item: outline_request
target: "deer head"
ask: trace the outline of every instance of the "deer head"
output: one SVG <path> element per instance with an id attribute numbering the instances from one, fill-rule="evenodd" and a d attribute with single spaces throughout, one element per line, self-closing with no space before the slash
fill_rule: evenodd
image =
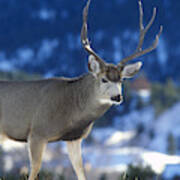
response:
<path id="1" fill-rule="evenodd" d="M 89 40 L 87 36 L 87 23 L 88 11 L 91 0 L 88 0 L 86 5 L 83 11 L 83 23 L 81 31 L 81 41 L 84 48 L 89 54 L 88 68 L 89 70 L 93 75 L 96 79 L 98 86 L 98 97 L 101 101 L 102 103 L 119 104 L 122 102 L 122 95 L 121 88 L 123 79 L 133 77 L 140 69 L 143 63 L 139 62 L 138 62 L 130 64 L 127 65 L 128 62 L 145 54 L 150 52 L 156 48 L 159 40 L 159 38 L 163 29 L 163 27 L 161 26 L 158 34 L 157 34 L 155 39 L 151 46 L 145 49 L 142 49 L 143 41 L 144 43 L 144 38 L 147 32 L 153 23 L 154 20 L 156 15 L 156 8 L 154 8 L 152 17 L 151 18 L 148 24 L 144 28 L 143 21 L 143 9 L 142 5 L 141 0 L 138 1 L 139 5 L 139 14 L 140 12 L 139 21 L 140 33 L 139 38 L 139 42 L 135 51 L 135 52 L 121 60 L 118 65 L 115 65 L 107 63 L 101 58 L 100 58 L 92 48 L 90 44 Z"/>

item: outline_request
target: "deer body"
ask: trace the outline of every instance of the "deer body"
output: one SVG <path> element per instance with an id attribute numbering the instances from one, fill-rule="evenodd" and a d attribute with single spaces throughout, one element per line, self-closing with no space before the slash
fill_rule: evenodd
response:
<path id="1" fill-rule="evenodd" d="M 97 55 L 91 47 L 87 35 L 87 23 L 88 9 L 90 4 L 90 0 L 88 0 L 83 12 L 83 23 L 81 33 L 81 41 L 84 48 L 90 55 L 89 57 L 88 66 L 89 73 L 77 78 L 67 79 L 69 78 L 57 78 L 44 80 L 34 81 L 11 82 L 7 81 L 0 82 L 0 136 L 2 135 L 18 141 L 23 141 L 28 143 L 29 155 L 31 168 L 30 175 L 28 180 L 35 180 L 41 166 L 42 156 L 44 150 L 48 142 L 60 140 L 67 141 L 68 154 L 76 174 L 79 180 L 86 180 L 81 155 L 81 143 L 83 139 L 87 137 L 93 125 L 93 122 L 100 117 L 113 105 L 118 105 L 122 103 L 123 99 L 122 90 L 122 83 L 125 78 L 129 78 L 135 75 L 140 69 L 143 63 L 139 62 L 127 65 L 126 64 L 127 62 L 151 51 L 157 47 L 158 42 L 162 29 L 162 25 L 153 44 L 148 48 L 143 50 L 142 47 L 145 35 L 152 24 L 156 14 L 156 9 L 154 9 L 152 18 L 144 29 L 143 23 L 143 12 L 141 0 L 139 0 L 140 24 L 140 36 L 138 45 L 136 51 L 129 56 L 121 60 L 118 65 L 109 64 L 107 63 Z"/>
<path id="2" fill-rule="evenodd" d="M 88 126 L 96 119 L 103 115 L 110 106 L 109 104 L 101 104 L 96 97 L 96 80 L 91 74 L 87 74 L 79 78 L 73 79 L 65 79 L 61 78 L 26 82 L 0 82 L 0 113 L 1 111 L 0 121 L 1 133 L 12 139 L 20 141 L 27 141 L 30 134 L 34 134 L 37 136 L 45 138 L 47 142 L 58 140 L 75 140 L 80 138 L 85 132 Z"/>
<path id="3" fill-rule="evenodd" d="M 32 180 L 36 177 L 41 165 L 42 154 L 45 147 L 48 142 L 60 140 L 68 141 L 69 152 L 72 163 L 73 164 L 72 150 L 76 150 L 75 154 L 82 151 L 76 147 L 80 148 L 81 140 L 87 136 L 92 128 L 93 122 L 105 113 L 110 108 L 114 101 L 103 102 L 108 95 L 114 97 L 121 93 L 119 88 L 119 83 L 114 83 L 114 88 L 112 85 L 105 87 L 109 90 L 102 94 L 101 90 L 104 90 L 101 80 L 97 79 L 90 72 L 80 77 L 71 79 L 65 78 L 61 78 L 33 81 L 0 81 L 0 135 L 17 141 L 28 142 L 29 146 L 29 152 L 31 163 L 31 174 L 28 180 Z M 81 166 L 80 178 L 85 177 L 84 174 L 83 169 Z M 78 159 L 82 159 L 81 158 L 79 153 Z M 121 99 L 117 102 L 120 103 Z M 97 93 L 99 89 L 100 93 Z M 101 96 L 105 94 L 105 97 Z"/>

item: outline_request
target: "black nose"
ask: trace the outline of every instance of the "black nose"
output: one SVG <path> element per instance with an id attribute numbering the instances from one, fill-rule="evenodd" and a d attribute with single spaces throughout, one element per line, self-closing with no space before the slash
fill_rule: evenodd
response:
<path id="1" fill-rule="evenodd" d="M 122 96 L 120 95 L 115 96 L 111 97 L 112 102 L 113 101 L 120 102 L 122 100 Z"/>

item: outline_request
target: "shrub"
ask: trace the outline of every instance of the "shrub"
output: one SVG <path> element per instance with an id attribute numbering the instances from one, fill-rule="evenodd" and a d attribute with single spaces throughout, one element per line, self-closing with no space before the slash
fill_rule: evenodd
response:
<path id="1" fill-rule="evenodd" d="M 127 173 L 125 175 L 121 175 L 119 178 L 119 180 L 152 180 L 154 179 L 156 175 L 150 167 L 146 167 L 138 166 L 129 165 L 128 168 Z"/>

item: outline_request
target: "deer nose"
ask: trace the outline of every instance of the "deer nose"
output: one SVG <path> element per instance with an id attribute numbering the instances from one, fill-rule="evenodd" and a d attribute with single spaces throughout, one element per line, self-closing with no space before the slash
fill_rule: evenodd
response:
<path id="1" fill-rule="evenodd" d="M 121 100 L 124 98 L 119 94 L 116 96 L 111 97 L 111 99 L 112 101 L 121 102 Z"/>

